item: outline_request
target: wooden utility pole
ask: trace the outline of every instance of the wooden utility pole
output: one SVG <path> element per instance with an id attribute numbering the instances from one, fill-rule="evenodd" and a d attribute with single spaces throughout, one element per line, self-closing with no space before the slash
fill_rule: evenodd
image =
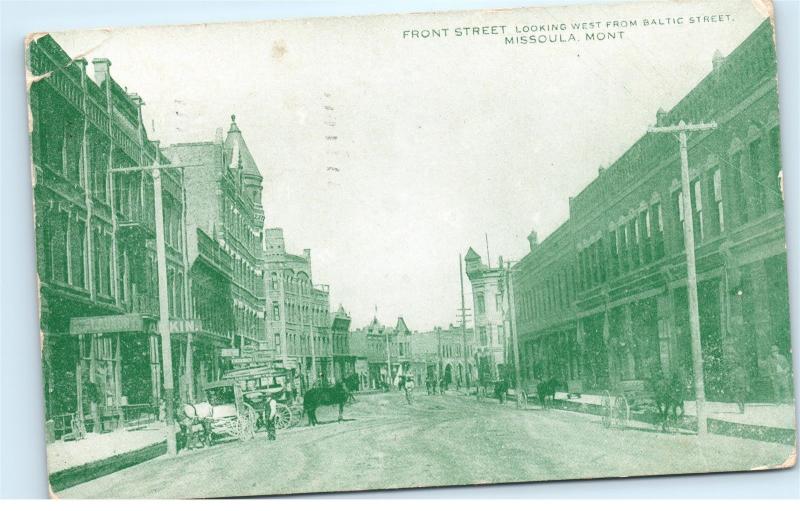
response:
<path id="1" fill-rule="evenodd" d="M 691 124 L 680 121 L 678 125 L 663 127 L 652 127 L 648 129 L 648 133 L 677 133 L 680 145 L 682 203 L 684 222 L 684 237 L 687 266 L 687 290 L 689 306 L 690 328 L 695 392 L 698 426 L 698 435 L 707 435 L 707 415 L 705 405 L 705 398 L 702 348 L 700 332 L 694 234 L 690 179 L 689 174 L 687 132 L 712 130 L 717 127 L 717 123 Z"/>
<path id="2" fill-rule="evenodd" d="M 124 173 L 150 171 L 153 179 L 156 246 L 156 255 L 158 290 L 159 306 L 159 317 L 158 328 L 161 339 L 161 357 L 164 393 L 167 451 L 169 455 L 177 455 L 176 433 L 174 419 L 174 387 L 172 369 L 172 353 L 169 316 L 168 286 L 166 262 L 161 179 L 161 170 L 199 166 L 200 165 L 163 165 L 158 163 L 158 156 L 151 166 L 144 166 L 117 168 L 111 170 L 112 174 L 117 173 Z"/>
<path id="3" fill-rule="evenodd" d="M 516 325 L 515 304 L 515 300 L 513 288 L 513 282 L 511 266 L 511 262 L 508 261 L 506 271 L 506 287 L 508 295 L 509 309 L 509 329 L 510 343 L 512 344 L 515 372 L 515 390 L 516 404 L 518 408 L 522 408 L 522 391 L 521 374 L 519 350 L 519 342 Z"/>
<path id="4" fill-rule="evenodd" d="M 174 390 L 172 368 L 172 353 L 169 318 L 168 286 L 165 249 L 162 196 L 160 169 L 156 160 L 152 172 L 153 181 L 156 237 L 156 250 L 158 285 L 159 307 L 159 323 L 158 327 L 161 338 L 162 369 L 167 433 L 167 450 L 169 455 L 177 455 L 176 435 L 174 420 Z"/>
<path id="5" fill-rule="evenodd" d="M 468 359 L 466 335 L 466 317 L 465 300 L 464 285 L 462 261 L 461 255 L 459 252 L 459 271 L 460 281 L 461 303 L 461 324 L 462 344 L 462 348 L 464 364 L 464 382 L 467 389 L 467 394 L 469 394 L 469 390 Z"/>

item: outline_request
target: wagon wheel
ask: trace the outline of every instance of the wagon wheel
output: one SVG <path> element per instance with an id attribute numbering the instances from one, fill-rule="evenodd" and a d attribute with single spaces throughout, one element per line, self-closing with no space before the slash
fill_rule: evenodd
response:
<path id="1" fill-rule="evenodd" d="M 614 425 L 623 428 L 627 427 L 630 417 L 630 407 L 627 398 L 623 395 L 619 395 L 615 397 L 612 418 Z"/>
<path id="2" fill-rule="evenodd" d="M 602 395 L 601 403 L 602 411 L 602 424 L 607 428 L 611 426 L 612 410 L 612 401 L 610 393 L 608 391 L 604 391 Z"/>
<path id="3" fill-rule="evenodd" d="M 245 441 L 254 438 L 255 434 L 256 413 L 252 407 L 245 403 L 243 406 L 242 412 L 238 415 L 237 428 L 238 436 L 240 440 Z"/>
<path id="4" fill-rule="evenodd" d="M 296 405 L 291 408 L 292 412 L 292 422 L 291 427 L 299 426 L 301 422 L 304 415 L 304 408 L 300 405 Z"/>
<path id="5" fill-rule="evenodd" d="M 290 407 L 282 403 L 278 403 L 276 408 L 277 414 L 275 418 L 275 428 L 279 430 L 285 429 L 291 427 L 293 418 L 293 414 Z"/>

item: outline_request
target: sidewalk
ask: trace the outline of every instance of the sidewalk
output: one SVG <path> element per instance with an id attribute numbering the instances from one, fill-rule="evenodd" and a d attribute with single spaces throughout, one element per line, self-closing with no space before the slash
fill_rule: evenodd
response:
<path id="1" fill-rule="evenodd" d="M 733 403 L 706 401 L 706 412 L 709 419 L 713 419 L 747 425 L 786 429 L 796 429 L 795 419 L 795 409 L 793 405 L 785 404 L 759 403 L 747 403 L 743 414 L 739 412 L 737 405 Z M 601 395 L 584 394 L 579 398 L 567 399 L 567 394 L 563 392 L 556 392 L 556 399 L 564 401 L 600 405 L 602 399 Z M 696 401 L 685 401 L 685 416 L 696 417 Z"/>
<path id="2" fill-rule="evenodd" d="M 155 422 L 141 429 L 131 430 L 122 429 L 107 433 L 89 433 L 84 439 L 75 441 L 57 441 L 47 445 L 47 462 L 51 487 L 55 491 L 87 481 L 158 456 L 166 452 L 166 436 L 164 422 Z"/>
<path id="3" fill-rule="evenodd" d="M 733 403 L 706 401 L 708 429 L 711 433 L 795 445 L 796 441 L 796 427 L 795 406 L 787 404 L 759 403 L 746 403 L 744 413 L 739 413 L 737 405 Z M 599 415 L 604 413 L 601 405 L 602 395 L 584 394 L 579 398 L 567 398 L 567 393 L 556 392 L 556 406 L 568 410 Z M 685 415 L 679 426 L 686 429 L 697 430 L 696 401 L 685 401 Z M 633 409 L 631 413 L 631 420 L 653 424 L 658 420 L 653 411 L 644 411 Z"/>

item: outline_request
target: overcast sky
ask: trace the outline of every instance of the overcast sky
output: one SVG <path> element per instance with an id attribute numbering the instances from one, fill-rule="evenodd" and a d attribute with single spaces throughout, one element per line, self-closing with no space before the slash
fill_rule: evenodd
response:
<path id="1" fill-rule="evenodd" d="M 598 167 L 611 165 L 654 121 L 658 107 L 671 108 L 709 72 L 715 49 L 727 55 L 764 19 L 746 2 L 641 4 L 619 8 L 557 8 L 412 16 L 392 16 L 138 29 L 53 34 L 70 56 L 109 57 L 112 76 L 122 85 L 142 96 L 149 135 L 165 144 L 211 140 L 217 127 L 227 130 L 233 113 L 263 175 L 266 227 L 283 227 L 289 251 L 311 250 L 315 283 L 331 285 L 331 308 L 342 304 L 352 314 L 354 328 L 366 325 L 378 308 L 378 318 L 391 324 L 401 314 L 411 329 L 422 330 L 455 322 L 460 304 L 458 258 L 472 245 L 485 259 L 487 233 L 491 257 L 518 259 L 527 254 L 527 234 L 535 228 L 542 240 L 568 217 L 568 201 L 596 176 Z M 685 24 L 627 28 L 618 40 L 583 41 L 585 30 L 547 31 L 546 35 L 575 33 L 578 42 L 506 46 L 502 36 L 454 37 L 454 27 L 504 25 L 513 33 L 515 26 L 629 19 L 664 18 L 683 15 Z M 449 37 L 403 40 L 403 30 L 449 27 Z M 732 22 L 688 24 L 688 16 L 730 14 Z"/>

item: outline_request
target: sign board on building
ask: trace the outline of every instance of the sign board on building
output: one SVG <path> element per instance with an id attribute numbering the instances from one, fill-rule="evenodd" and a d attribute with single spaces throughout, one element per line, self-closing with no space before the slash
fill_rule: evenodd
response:
<path id="1" fill-rule="evenodd" d="M 232 364 L 237 365 L 242 365 L 249 364 L 253 363 L 253 358 L 249 357 L 236 357 L 231 359 Z"/>
<path id="2" fill-rule="evenodd" d="M 145 320 L 141 314 L 125 314 L 121 315 L 114 315 L 70 318 L 70 335 L 94 334 L 128 332 L 141 332 L 145 331 Z"/>
<path id="3" fill-rule="evenodd" d="M 239 355 L 239 349 L 235 348 L 224 348 L 220 350 L 220 356 L 223 357 L 238 357 Z"/>
<path id="4" fill-rule="evenodd" d="M 187 333 L 194 333 L 202 330 L 202 324 L 200 319 L 170 319 L 169 321 L 170 333 L 176 334 Z"/>

